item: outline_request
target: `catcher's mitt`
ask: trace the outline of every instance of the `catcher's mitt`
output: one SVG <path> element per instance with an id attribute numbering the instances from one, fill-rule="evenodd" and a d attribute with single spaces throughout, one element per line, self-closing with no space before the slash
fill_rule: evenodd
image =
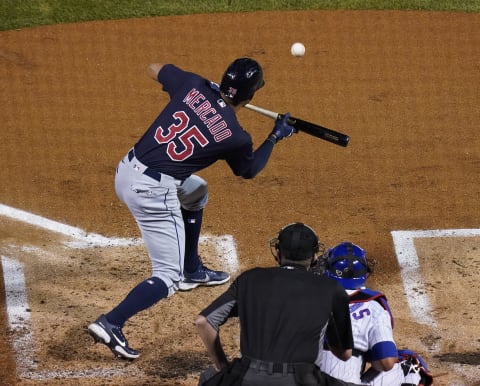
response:
<path id="1" fill-rule="evenodd" d="M 412 384 L 422 386 L 433 386 L 433 376 L 430 374 L 427 366 L 423 359 L 416 353 L 410 350 L 398 350 L 398 354 L 399 362 L 401 366 L 405 376 L 405 384 Z"/>

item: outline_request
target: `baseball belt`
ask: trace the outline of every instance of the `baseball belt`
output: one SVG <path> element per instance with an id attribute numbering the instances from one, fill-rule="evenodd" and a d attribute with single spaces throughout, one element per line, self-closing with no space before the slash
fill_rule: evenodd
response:
<path id="1" fill-rule="evenodd" d="M 249 358 L 245 358 L 249 363 L 249 368 L 259 371 L 267 372 L 268 374 L 279 373 L 288 374 L 295 373 L 295 365 L 291 363 L 281 363 L 267 362 Z"/>

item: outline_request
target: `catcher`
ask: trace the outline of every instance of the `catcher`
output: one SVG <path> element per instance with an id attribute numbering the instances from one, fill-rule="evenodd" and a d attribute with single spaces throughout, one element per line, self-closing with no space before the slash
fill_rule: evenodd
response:
<path id="1" fill-rule="evenodd" d="M 314 272 L 334 279 L 339 282 L 349 295 L 350 301 L 350 313 L 354 338 L 353 356 L 347 362 L 339 361 L 325 346 L 321 360 L 317 362 L 322 371 L 334 378 L 329 384 L 334 385 L 408 386 L 421 385 L 426 386 L 433 385 L 433 379 L 423 359 L 413 351 L 407 350 L 398 350 L 393 337 L 393 330 L 394 320 L 385 295 L 379 292 L 369 289 L 365 285 L 367 277 L 373 272 L 374 263 L 368 260 L 364 250 L 351 242 L 343 242 L 331 248 L 317 263 L 314 268 Z"/>

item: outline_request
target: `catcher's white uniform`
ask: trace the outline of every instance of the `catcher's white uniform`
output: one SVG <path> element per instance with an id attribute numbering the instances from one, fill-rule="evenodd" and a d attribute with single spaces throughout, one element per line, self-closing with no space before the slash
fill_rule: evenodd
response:
<path id="1" fill-rule="evenodd" d="M 388 357 L 397 357 L 397 350 L 393 335 L 393 320 L 385 296 L 381 293 L 364 288 L 357 290 L 346 290 L 350 297 L 350 311 L 354 341 L 354 354 L 348 361 L 343 361 L 334 356 L 330 351 L 324 350 L 318 364 L 322 371 L 342 381 L 360 385 L 391 386 L 400 385 L 404 377 L 401 367 L 396 365 L 391 371 L 381 373 L 370 383 L 362 383 L 361 376 L 367 360 L 376 360 Z"/>

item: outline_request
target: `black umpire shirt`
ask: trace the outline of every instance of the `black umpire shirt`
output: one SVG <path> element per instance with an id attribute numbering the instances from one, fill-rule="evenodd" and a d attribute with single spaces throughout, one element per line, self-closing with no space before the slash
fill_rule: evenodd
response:
<path id="1" fill-rule="evenodd" d="M 240 349 L 242 356 L 269 362 L 282 363 L 314 363 L 319 353 L 319 348 L 325 334 L 329 342 L 336 347 L 346 349 L 354 348 L 349 310 L 349 298 L 345 291 L 335 280 L 310 273 L 303 266 L 285 266 L 268 268 L 255 268 L 242 273 L 231 285 L 228 290 L 210 304 L 201 313 L 216 330 L 230 317 L 239 317 L 241 330 L 240 341 Z"/>

